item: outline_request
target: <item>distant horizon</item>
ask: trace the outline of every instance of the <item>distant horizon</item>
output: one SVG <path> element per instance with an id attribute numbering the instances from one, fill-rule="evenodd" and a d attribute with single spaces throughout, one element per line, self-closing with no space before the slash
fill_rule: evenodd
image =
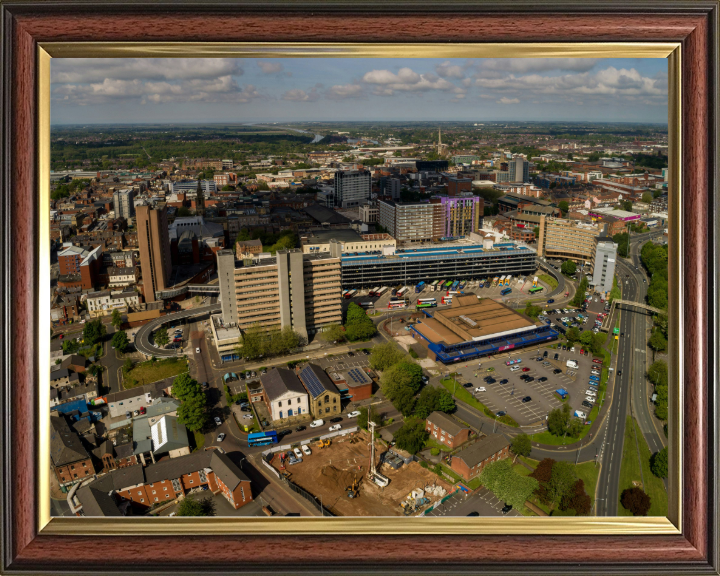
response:
<path id="1" fill-rule="evenodd" d="M 432 117 L 438 122 L 500 122 L 507 121 L 563 122 L 668 123 L 668 63 L 666 59 L 523 58 L 449 59 L 415 58 L 180 58 L 72 59 L 60 58 L 51 60 L 51 122 L 55 125 L 135 124 L 146 123 L 162 124 L 185 123 L 187 118 L 196 118 L 195 123 L 222 123 L 238 117 L 252 119 L 248 122 L 336 122 L 341 121 L 404 122 Z"/>

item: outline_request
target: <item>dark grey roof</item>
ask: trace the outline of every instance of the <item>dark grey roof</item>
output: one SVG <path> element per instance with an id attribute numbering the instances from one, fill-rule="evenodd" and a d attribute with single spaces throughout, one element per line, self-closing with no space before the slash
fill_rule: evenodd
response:
<path id="1" fill-rule="evenodd" d="M 133 455 L 133 446 L 132 442 L 128 442 L 128 443 L 117 445 L 114 448 L 115 455 L 117 459 L 127 458 Z"/>
<path id="2" fill-rule="evenodd" d="M 210 462 L 210 466 L 219 478 L 232 492 L 241 481 L 249 481 L 249 479 L 227 455 L 215 450 L 211 451 L 212 457 Z"/>
<path id="3" fill-rule="evenodd" d="M 471 468 L 495 454 L 510 444 L 508 440 L 503 436 L 499 434 L 492 434 L 480 440 L 474 444 L 462 450 L 453 456 L 464 461 L 467 466 Z"/>
<path id="4" fill-rule="evenodd" d="M 284 368 L 274 368 L 266 374 L 261 376 L 261 381 L 265 390 L 268 400 L 272 401 L 289 391 L 296 392 L 302 394 L 306 394 L 307 392 L 298 378 L 291 370 Z"/>
<path id="5" fill-rule="evenodd" d="M 69 370 L 66 368 L 62 368 L 51 372 L 51 381 L 58 380 L 64 378 L 68 378 L 70 374 Z"/>
<path id="6" fill-rule="evenodd" d="M 61 365 L 63 368 L 67 368 L 68 366 L 73 365 L 81 366 L 85 367 L 86 363 L 86 358 L 80 355 L 73 354 L 64 360 Z"/>
<path id="7" fill-rule="evenodd" d="M 212 455 L 212 451 L 199 451 L 186 456 L 164 460 L 148 466 L 145 470 L 145 475 L 147 483 L 152 483 L 170 479 L 176 479 L 186 474 L 200 470 L 204 468 L 209 468 L 210 460 Z"/>
<path id="8" fill-rule="evenodd" d="M 318 204 L 313 204 L 302 209 L 305 213 L 316 221 L 321 224 L 325 223 L 330 224 L 342 224 L 349 223 L 352 221 L 334 210 Z"/>
<path id="9" fill-rule="evenodd" d="M 466 428 L 461 426 L 450 417 L 442 412 L 434 411 L 428 416 L 427 421 L 438 426 L 438 427 L 454 437 L 456 435 Z"/>
<path id="10" fill-rule="evenodd" d="M 51 430 L 51 459 L 54 466 L 60 466 L 86 459 L 89 456 L 80 439 L 76 432 L 71 429 L 64 417 L 60 416 L 50 416 Z"/>
<path id="11" fill-rule="evenodd" d="M 142 465 L 137 464 L 119 468 L 101 476 L 95 481 L 90 484 L 90 486 L 103 492 L 108 493 L 113 490 L 117 491 L 122 490 L 131 486 L 136 486 L 145 483 L 145 479 Z"/>
<path id="12" fill-rule="evenodd" d="M 339 394 L 339 391 L 327 374 L 316 364 L 310 363 L 302 370 L 298 376 L 302 383 L 313 398 L 316 398 L 325 392 L 329 392 Z M 315 376 L 321 387 L 319 387 L 307 381 L 308 377 L 305 373 L 306 370 L 311 371 Z"/>
<path id="13" fill-rule="evenodd" d="M 79 488 L 76 494 L 82 505 L 83 514 L 90 517 L 119 516 L 123 516 L 116 504 L 114 498 L 107 493 L 95 488 L 91 485 L 87 485 Z"/>

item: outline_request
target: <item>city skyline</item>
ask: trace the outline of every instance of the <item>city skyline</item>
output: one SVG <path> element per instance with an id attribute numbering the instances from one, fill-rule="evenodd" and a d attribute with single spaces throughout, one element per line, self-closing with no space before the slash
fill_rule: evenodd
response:
<path id="1" fill-rule="evenodd" d="M 667 60 L 655 59 L 386 59 L 281 58 L 275 59 L 55 59 L 52 63 L 52 125 L 82 124 L 185 123 L 249 123 L 303 121 L 418 121 L 561 121 L 667 123 Z"/>

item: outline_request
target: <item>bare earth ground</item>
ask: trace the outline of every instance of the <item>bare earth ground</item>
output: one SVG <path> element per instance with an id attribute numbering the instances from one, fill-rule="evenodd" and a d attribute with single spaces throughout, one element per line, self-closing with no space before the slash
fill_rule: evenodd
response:
<path id="1" fill-rule="evenodd" d="M 314 495 L 322 497 L 322 504 L 337 516 L 403 516 L 403 510 L 400 505 L 413 489 L 422 489 L 429 485 L 439 485 L 449 491 L 450 485 L 442 481 L 432 472 L 423 468 L 415 461 L 396 470 L 389 466 L 383 465 L 379 471 L 390 479 L 389 485 L 383 489 L 367 479 L 370 455 L 369 436 L 364 431 L 361 440 L 354 444 L 350 444 L 350 439 L 334 440 L 331 446 L 321 449 L 311 443 L 312 455 L 303 457 L 303 462 L 285 468 L 290 474 L 290 480 Z M 355 477 L 361 478 L 359 496 L 353 499 L 348 498 L 347 489 L 352 483 Z M 382 449 L 376 443 L 376 460 L 378 461 Z M 272 465 L 279 469 L 279 457 L 272 460 Z M 431 496 L 433 502 L 439 498 Z"/>

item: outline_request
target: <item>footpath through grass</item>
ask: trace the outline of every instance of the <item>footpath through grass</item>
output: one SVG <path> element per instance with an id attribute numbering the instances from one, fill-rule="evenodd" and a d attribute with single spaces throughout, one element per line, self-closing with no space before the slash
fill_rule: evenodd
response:
<path id="1" fill-rule="evenodd" d="M 557 280 L 551 276 L 547 274 L 540 274 L 538 277 L 539 280 L 548 285 L 551 291 L 557 288 L 558 284 Z"/>
<path id="2" fill-rule="evenodd" d="M 668 499 L 663 480 L 653 475 L 650 469 L 650 462 L 651 452 L 634 418 L 627 415 L 619 483 L 619 497 L 621 497 L 623 490 L 634 487 L 633 482 L 637 482 L 639 487 L 640 482 L 644 481 L 643 490 L 650 496 L 651 506 L 647 516 L 667 516 L 668 508 Z M 631 512 L 619 504 L 618 509 L 618 516 L 632 516 Z M 637 445 L 636 443 L 635 432 L 637 432 Z M 640 471 L 642 462 L 642 476 Z M 638 446 L 640 451 L 638 459 Z"/>
<path id="3" fill-rule="evenodd" d="M 442 378 L 441 383 L 446 389 L 458 399 L 482 412 L 488 417 L 496 419 L 500 422 L 515 427 L 519 427 L 519 424 L 513 418 L 508 415 L 497 417 L 490 409 L 475 398 L 467 389 L 462 386 L 462 383 L 458 382 L 452 378 Z"/>
<path id="4" fill-rule="evenodd" d="M 141 363 L 135 366 L 124 375 L 123 382 L 124 389 L 127 389 L 148 384 L 172 377 L 188 371 L 187 359 L 183 358 L 167 358 L 169 359 L 157 360 L 154 363 L 152 360 Z"/>

